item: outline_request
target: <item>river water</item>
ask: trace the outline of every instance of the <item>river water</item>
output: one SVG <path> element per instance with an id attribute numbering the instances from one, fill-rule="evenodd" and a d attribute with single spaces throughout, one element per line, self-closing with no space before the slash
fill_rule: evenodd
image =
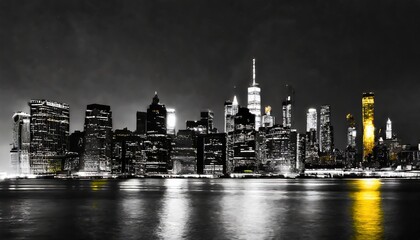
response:
<path id="1" fill-rule="evenodd" d="M 53 180 L 29 179 L 25 180 L 0 180 L 0 239 L 175 239 L 420 239 L 420 180 L 386 179 L 350 179 L 346 180 L 330 179 L 140 179 L 118 180 Z"/>

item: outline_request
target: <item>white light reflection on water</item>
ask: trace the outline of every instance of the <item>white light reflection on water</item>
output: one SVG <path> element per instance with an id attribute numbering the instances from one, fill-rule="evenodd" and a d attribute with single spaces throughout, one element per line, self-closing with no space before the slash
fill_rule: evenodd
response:
<path id="1" fill-rule="evenodd" d="M 181 239 L 185 238 L 190 212 L 190 202 L 189 198 L 185 195 L 188 187 L 188 180 L 182 179 L 165 179 L 164 184 L 166 188 L 162 201 L 162 207 L 158 214 L 159 216 L 159 225 L 157 229 L 157 235 L 162 239 Z"/>
<path id="2" fill-rule="evenodd" d="M 280 214 L 285 211 L 284 206 L 277 204 L 279 199 L 283 198 L 284 196 L 273 191 L 259 191 L 259 189 L 266 189 L 267 182 L 249 180 L 245 185 L 241 180 L 237 181 L 231 181 L 225 184 L 226 188 L 230 189 L 230 192 L 226 191 L 220 202 L 222 222 L 227 234 L 227 238 L 234 239 L 271 239 L 275 236 L 275 232 L 278 227 L 278 224 L 276 220 L 276 214 Z"/>

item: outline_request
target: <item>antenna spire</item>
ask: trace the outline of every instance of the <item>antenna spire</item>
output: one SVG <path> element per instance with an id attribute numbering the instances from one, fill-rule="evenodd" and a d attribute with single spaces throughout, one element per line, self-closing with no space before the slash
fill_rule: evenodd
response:
<path id="1" fill-rule="evenodd" d="M 256 73 L 255 62 L 255 58 L 253 58 L 253 86 L 257 85 L 256 84 Z"/>

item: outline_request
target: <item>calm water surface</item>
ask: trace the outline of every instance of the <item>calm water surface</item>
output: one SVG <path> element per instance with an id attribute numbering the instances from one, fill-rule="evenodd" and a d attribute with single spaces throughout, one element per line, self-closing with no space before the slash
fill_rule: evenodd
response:
<path id="1" fill-rule="evenodd" d="M 420 239 L 420 180 L 367 179 L 353 180 L 315 179 L 165 179 L 99 180 L 30 180 L 0 180 L 0 239 Z"/>

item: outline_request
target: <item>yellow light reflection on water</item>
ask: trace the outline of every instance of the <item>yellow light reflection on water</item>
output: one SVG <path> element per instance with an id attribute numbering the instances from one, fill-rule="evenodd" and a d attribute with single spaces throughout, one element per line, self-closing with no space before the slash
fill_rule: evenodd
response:
<path id="1" fill-rule="evenodd" d="M 105 179 L 95 179 L 97 180 L 93 180 L 90 182 L 90 186 L 93 191 L 97 191 L 104 187 L 105 184 L 106 186 L 107 180 Z"/>
<path id="2" fill-rule="evenodd" d="M 353 226 L 354 230 L 353 239 L 383 239 L 383 214 L 381 206 L 381 195 L 380 191 L 381 183 L 379 179 L 359 179 L 359 180 L 350 181 L 354 191 L 351 192 L 351 197 L 353 200 L 352 210 Z"/>

